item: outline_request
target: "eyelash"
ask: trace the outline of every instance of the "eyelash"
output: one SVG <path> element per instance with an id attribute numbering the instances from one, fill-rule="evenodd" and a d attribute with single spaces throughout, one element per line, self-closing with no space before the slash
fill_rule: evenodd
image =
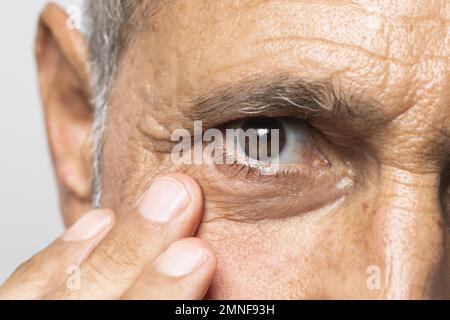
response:
<path id="1" fill-rule="evenodd" d="M 302 176 L 316 176 L 323 173 L 323 170 L 318 169 L 314 168 L 303 168 L 297 167 L 299 168 L 280 169 L 273 175 L 270 177 L 280 178 Z M 243 173 L 245 174 L 244 180 L 247 180 L 250 176 L 254 175 L 257 179 L 267 177 L 267 176 L 263 174 L 263 170 L 255 166 L 245 164 L 237 163 L 237 162 L 228 166 L 234 170 L 233 177 L 234 178 Z"/>

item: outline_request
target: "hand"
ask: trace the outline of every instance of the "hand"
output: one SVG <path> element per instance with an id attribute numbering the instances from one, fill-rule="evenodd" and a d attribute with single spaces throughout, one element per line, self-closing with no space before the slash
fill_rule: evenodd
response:
<path id="1" fill-rule="evenodd" d="M 82 216 L 75 224 L 49 246 L 21 265 L 0 288 L 0 299 L 202 299 L 210 284 L 216 265 L 214 253 L 206 242 L 197 238 L 187 238 L 194 235 L 201 218 L 203 201 L 201 191 L 196 182 L 188 176 L 180 174 L 172 174 L 161 178 L 157 178 L 143 197 L 137 208 L 117 219 L 110 209 L 100 209 L 91 211 Z M 69 277 L 79 275 L 79 285 Z"/>

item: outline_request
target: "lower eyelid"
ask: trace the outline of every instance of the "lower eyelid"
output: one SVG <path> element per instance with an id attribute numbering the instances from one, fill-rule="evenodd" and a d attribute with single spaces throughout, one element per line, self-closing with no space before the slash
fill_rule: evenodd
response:
<path id="1" fill-rule="evenodd" d="M 264 176 L 255 177 L 249 176 L 240 179 L 230 176 L 230 165 L 216 165 L 215 168 L 207 167 L 202 168 L 208 175 L 208 183 L 201 187 L 204 191 L 205 203 L 220 211 L 229 213 L 227 218 L 233 220 L 242 220 L 281 219 L 301 215 L 318 209 L 335 202 L 350 193 L 352 185 L 346 178 L 336 179 L 331 172 L 323 172 L 317 176 L 317 171 L 311 172 L 311 176 L 305 171 L 299 172 L 297 176 L 287 175 L 282 177 Z M 241 171 L 240 175 L 245 176 L 245 172 Z"/>
<path id="2" fill-rule="evenodd" d="M 242 164 L 214 164 L 207 165 L 190 166 L 187 172 L 192 171 L 192 176 L 200 182 L 204 195 L 207 220 L 224 217 L 230 220 L 244 221 L 287 218 L 302 215 L 338 202 L 352 192 L 354 185 L 354 172 L 346 166 L 340 165 L 336 167 L 316 168 L 309 165 L 296 164 L 291 166 L 283 166 L 276 175 L 262 176 L 255 167 L 251 172 L 248 167 Z M 208 208 L 215 208 L 209 211 Z"/>
<path id="3" fill-rule="evenodd" d="M 327 171 L 331 171 L 330 165 L 327 159 L 323 158 L 317 158 L 316 162 L 288 164 L 279 164 L 275 165 L 258 163 L 255 161 L 252 163 L 237 159 L 231 155 L 227 154 L 226 150 L 222 149 L 220 155 L 207 159 L 207 162 L 212 165 L 223 175 L 229 179 L 243 179 L 247 182 L 262 183 L 273 183 L 271 184 L 285 183 L 289 180 L 294 180 L 298 181 L 299 177 L 305 180 L 312 180 L 316 179 L 320 176 L 324 175 Z M 276 181 L 282 179 L 284 181 Z"/>
<path id="4" fill-rule="evenodd" d="M 306 180 L 312 180 L 317 178 L 325 173 L 323 169 L 307 165 L 297 164 L 289 166 L 286 165 L 278 167 L 274 170 L 270 170 L 268 165 L 266 169 L 260 166 L 254 166 L 243 163 L 235 163 L 222 166 L 227 166 L 230 168 L 224 168 L 220 171 L 230 178 L 237 179 L 244 179 L 249 183 L 253 182 L 262 183 L 273 183 L 271 184 L 285 183 L 289 180 L 297 180 L 298 182 L 299 177 Z M 281 179 L 285 181 L 275 181 Z"/>

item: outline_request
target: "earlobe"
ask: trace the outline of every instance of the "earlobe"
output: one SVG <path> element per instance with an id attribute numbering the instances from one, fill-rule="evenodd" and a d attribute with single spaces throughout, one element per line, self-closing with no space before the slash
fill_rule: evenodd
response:
<path id="1" fill-rule="evenodd" d="M 40 89 L 45 117 L 48 140 L 60 192 L 61 206 L 65 220 L 69 224 L 90 207 L 91 189 L 91 132 L 93 117 L 93 110 L 90 104 L 89 78 L 87 52 L 85 40 L 80 31 L 67 27 L 67 14 L 59 7 L 55 5 L 48 5 L 44 10 L 40 18 L 36 42 L 36 59 L 38 67 Z"/>

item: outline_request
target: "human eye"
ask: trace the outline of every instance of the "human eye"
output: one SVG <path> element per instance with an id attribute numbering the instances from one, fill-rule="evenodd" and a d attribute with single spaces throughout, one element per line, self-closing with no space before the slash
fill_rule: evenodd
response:
<path id="1" fill-rule="evenodd" d="M 233 121 L 222 126 L 222 131 L 226 131 L 224 138 L 228 159 L 231 155 L 235 170 L 239 169 L 242 174 L 243 170 L 248 178 L 251 175 L 288 175 L 308 171 L 318 174 L 322 171 L 330 168 L 330 163 L 315 141 L 315 134 L 310 126 L 303 120 L 286 117 L 256 117 Z M 230 142 L 234 145 L 229 147 Z"/>
<path id="2" fill-rule="evenodd" d="M 354 173 L 343 155 L 337 151 L 337 147 L 330 141 L 314 126 L 304 119 L 288 116 L 246 116 L 246 117 L 219 124 L 212 127 L 221 132 L 221 142 L 223 146 L 219 154 L 214 153 L 214 161 L 207 165 L 203 164 L 192 169 L 204 183 L 203 188 L 207 208 L 214 203 L 214 210 L 230 212 L 229 219 L 258 220 L 268 218 L 281 218 L 298 215 L 330 204 L 347 195 L 353 185 Z M 278 140 L 273 138 L 273 134 L 278 130 Z M 278 141 L 276 147 L 272 149 L 274 141 Z M 248 136 L 257 136 L 252 141 Z M 260 150 L 267 151 L 261 156 Z"/>

